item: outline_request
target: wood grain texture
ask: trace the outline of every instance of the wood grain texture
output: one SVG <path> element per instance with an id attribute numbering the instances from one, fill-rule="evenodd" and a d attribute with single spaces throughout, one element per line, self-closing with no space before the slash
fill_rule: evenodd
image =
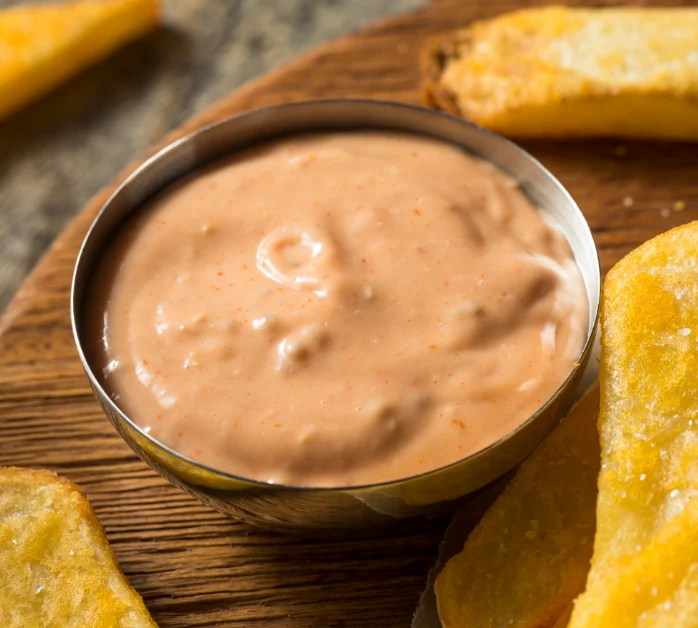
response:
<path id="1" fill-rule="evenodd" d="M 444 528 L 444 521 L 427 522 L 407 530 L 362 541 L 321 542 L 288 538 L 255 530 L 217 514 L 167 484 L 131 454 L 98 409 L 78 361 L 69 326 L 68 301 L 71 272 L 80 241 L 97 210 L 118 181 L 100 192 L 57 240 L 23 286 L 0 321 L 0 464 L 48 467 L 80 483 L 93 503 L 123 568 L 161 626 L 408 626 Z M 698 217 L 698 180 L 695 174 L 698 146 L 605 141 L 565 143 L 528 142 L 524 145 L 559 177 L 579 203 L 595 233 L 604 272 L 623 255 L 648 238 L 675 225 Z M 517 8 L 515 0 L 463 1 L 441 0 L 416 13 L 391 19 L 324 47 L 240 89 L 169 136 L 168 141 L 213 120 L 259 106 L 314 97 L 366 96 L 419 102 L 418 51 L 427 39 L 474 20 Z M 672 209 L 678 199 L 686 203 L 684 212 Z"/>

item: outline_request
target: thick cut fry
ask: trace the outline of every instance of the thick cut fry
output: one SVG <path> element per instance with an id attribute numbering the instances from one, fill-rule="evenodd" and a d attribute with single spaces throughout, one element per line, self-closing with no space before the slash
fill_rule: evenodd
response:
<path id="1" fill-rule="evenodd" d="M 158 20 L 158 0 L 90 0 L 63 4 L 46 4 L 21 6 L 0 11 L 0 118 L 11 113 L 27 102 L 46 92 L 86 66 L 104 57 L 123 44 L 154 28 Z"/>
<path id="2" fill-rule="evenodd" d="M 89 502 L 76 485 L 49 472 L 12 468 L 0 468 L 0 625 L 4 628 L 135 628 L 156 627 L 138 594 L 130 587 L 121 573 L 102 529 Z"/>
<path id="3" fill-rule="evenodd" d="M 522 465 L 511 482 L 471 534 L 462 552 L 448 563 L 435 582 L 439 614 L 444 628 L 484 628 L 488 627 L 555 628 L 564 626 L 575 597 L 583 590 L 592 550 L 595 517 L 596 481 L 599 465 L 599 449 L 596 425 L 599 403 L 598 387 L 594 387 Z"/>
<path id="4" fill-rule="evenodd" d="M 609 274 L 604 284 L 602 314 L 601 407 L 599 420 L 602 460 L 597 511 L 597 531 L 591 568 L 585 593 L 577 600 L 570 624 L 570 628 L 685 628 L 698 626 L 698 221 L 668 232 L 644 244 L 626 257 Z"/>
<path id="5" fill-rule="evenodd" d="M 479 124 L 508 135 L 564 137 L 587 136 L 619 136 L 696 141 L 698 137 L 698 8 L 652 9 L 648 8 L 574 9 L 554 6 L 513 12 L 488 21 L 478 22 L 429 48 L 426 54 L 426 98 L 430 104 L 462 115 Z"/>

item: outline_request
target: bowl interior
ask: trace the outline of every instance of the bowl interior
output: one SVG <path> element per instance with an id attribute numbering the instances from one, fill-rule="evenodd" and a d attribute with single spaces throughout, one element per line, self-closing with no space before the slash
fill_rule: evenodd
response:
<path id="1" fill-rule="evenodd" d="M 151 197 L 179 178 L 224 156 L 259 143 L 291 134 L 328 130 L 383 129 L 426 135 L 458 146 L 470 153 L 492 163 L 516 180 L 532 201 L 566 237 L 584 280 L 589 301 L 589 322 L 586 342 L 580 360 L 588 353 L 598 315 L 600 280 L 598 257 L 590 230 L 581 212 L 565 189 L 541 164 L 512 142 L 459 118 L 421 107 L 391 102 L 346 99 L 287 104 L 251 112 L 210 125 L 169 145 L 144 163 L 119 187 L 105 204 L 86 235 L 76 263 L 71 296 L 71 316 L 74 335 L 80 357 L 94 390 L 102 402 L 155 446 L 189 464 L 222 476 L 255 484 L 264 484 L 215 470 L 186 458 L 143 432 L 106 395 L 86 358 L 83 348 L 83 304 L 96 262 L 118 228 Z M 370 485 L 374 487 L 402 482 L 410 478 Z M 572 381 L 573 372 L 560 389 Z M 422 476 L 440 471 L 434 468 Z"/>

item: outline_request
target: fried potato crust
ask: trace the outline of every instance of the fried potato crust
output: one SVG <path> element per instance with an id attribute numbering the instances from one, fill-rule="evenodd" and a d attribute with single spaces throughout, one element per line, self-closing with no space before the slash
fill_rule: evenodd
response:
<path id="1" fill-rule="evenodd" d="M 604 281 L 602 305 L 601 404 L 599 423 L 602 462 L 597 510 L 597 529 L 592 564 L 585 592 L 577 600 L 569 626 L 573 628 L 596 628 L 602 626 L 617 628 L 686 628 L 698 626 L 698 221 L 676 228 L 647 242 L 619 262 Z"/>
<path id="2" fill-rule="evenodd" d="M 154 28 L 158 21 L 158 0 L 102 0 L 88 1 L 55 4 L 27 4 L 0 11 L 0 117 L 7 115 L 31 100 L 41 95 L 90 64 L 106 56 L 120 46 Z"/>
<path id="3" fill-rule="evenodd" d="M 461 553 L 449 561 L 438 577 L 435 585 L 439 615 L 444 628 L 561 628 L 565 625 L 574 598 L 583 590 L 592 551 L 595 518 L 596 482 L 599 466 L 599 448 L 596 424 L 599 405 L 598 387 L 593 387 L 563 421 L 523 463 L 510 483 L 470 535 Z"/>
<path id="4" fill-rule="evenodd" d="M 120 570 L 103 531 L 88 500 L 75 484 L 50 472 L 15 468 L 0 468 L 0 625 L 5 628 L 157 628 L 145 607 L 141 598 L 130 586 Z"/>
<path id="5" fill-rule="evenodd" d="M 518 11 L 476 23 L 428 46 L 423 59 L 425 100 L 431 105 L 463 116 L 479 124 L 508 135 L 523 137 L 546 137 L 619 136 L 693 141 L 698 140 L 698 65 L 694 62 L 697 52 L 698 8 L 657 9 L 653 8 L 577 9 L 551 6 Z"/>

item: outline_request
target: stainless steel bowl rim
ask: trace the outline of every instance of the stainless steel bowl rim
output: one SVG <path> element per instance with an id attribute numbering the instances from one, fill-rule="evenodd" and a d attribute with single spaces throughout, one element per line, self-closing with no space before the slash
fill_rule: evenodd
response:
<path id="1" fill-rule="evenodd" d="M 347 103 L 366 104 L 416 110 L 422 115 L 440 116 L 470 127 L 510 146 L 531 162 L 548 179 L 566 199 L 572 209 L 580 214 L 586 222 L 580 209 L 569 193 L 549 170 L 529 153 L 512 141 L 477 124 L 441 111 L 398 101 L 361 98 L 332 98 L 307 100 L 281 104 L 255 109 L 208 124 L 168 144 L 138 166 L 116 189 L 102 206 L 90 226 L 83 240 L 76 260 L 71 284 L 70 301 L 71 328 L 81 363 L 93 388 L 99 391 L 111 410 L 152 444 L 185 463 L 229 480 L 239 481 L 262 488 L 314 492 L 349 492 L 385 488 L 426 477 L 458 465 L 469 459 L 495 448 L 521 430 L 547 409 L 576 374 L 576 366 L 556 390 L 539 409 L 507 434 L 479 450 L 456 461 L 418 474 L 375 483 L 345 486 L 309 486 L 271 483 L 230 473 L 189 458 L 153 437 L 125 414 L 106 392 L 96 377 L 84 353 L 77 325 L 77 312 L 84 304 L 76 302 L 76 283 L 85 249 L 96 226 L 114 199 L 135 179 L 165 155 L 202 134 L 212 132 L 218 127 L 247 117 L 273 113 L 278 110 L 306 106 L 317 103 Z M 590 323 L 586 340 L 578 358 L 579 363 L 591 348 L 598 323 L 600 304 L 597 297 L 595 307 L 590 313 Z M 593 253 L 596 269 L 600 271 L 598 253 L 595 247 Z M 199 168 L 199 164 L 193 167 L 192 172 Z M 168 187 L 171 182 L 160 189 Z M 403 133 L 417 133 L 409 131 Z"/>

